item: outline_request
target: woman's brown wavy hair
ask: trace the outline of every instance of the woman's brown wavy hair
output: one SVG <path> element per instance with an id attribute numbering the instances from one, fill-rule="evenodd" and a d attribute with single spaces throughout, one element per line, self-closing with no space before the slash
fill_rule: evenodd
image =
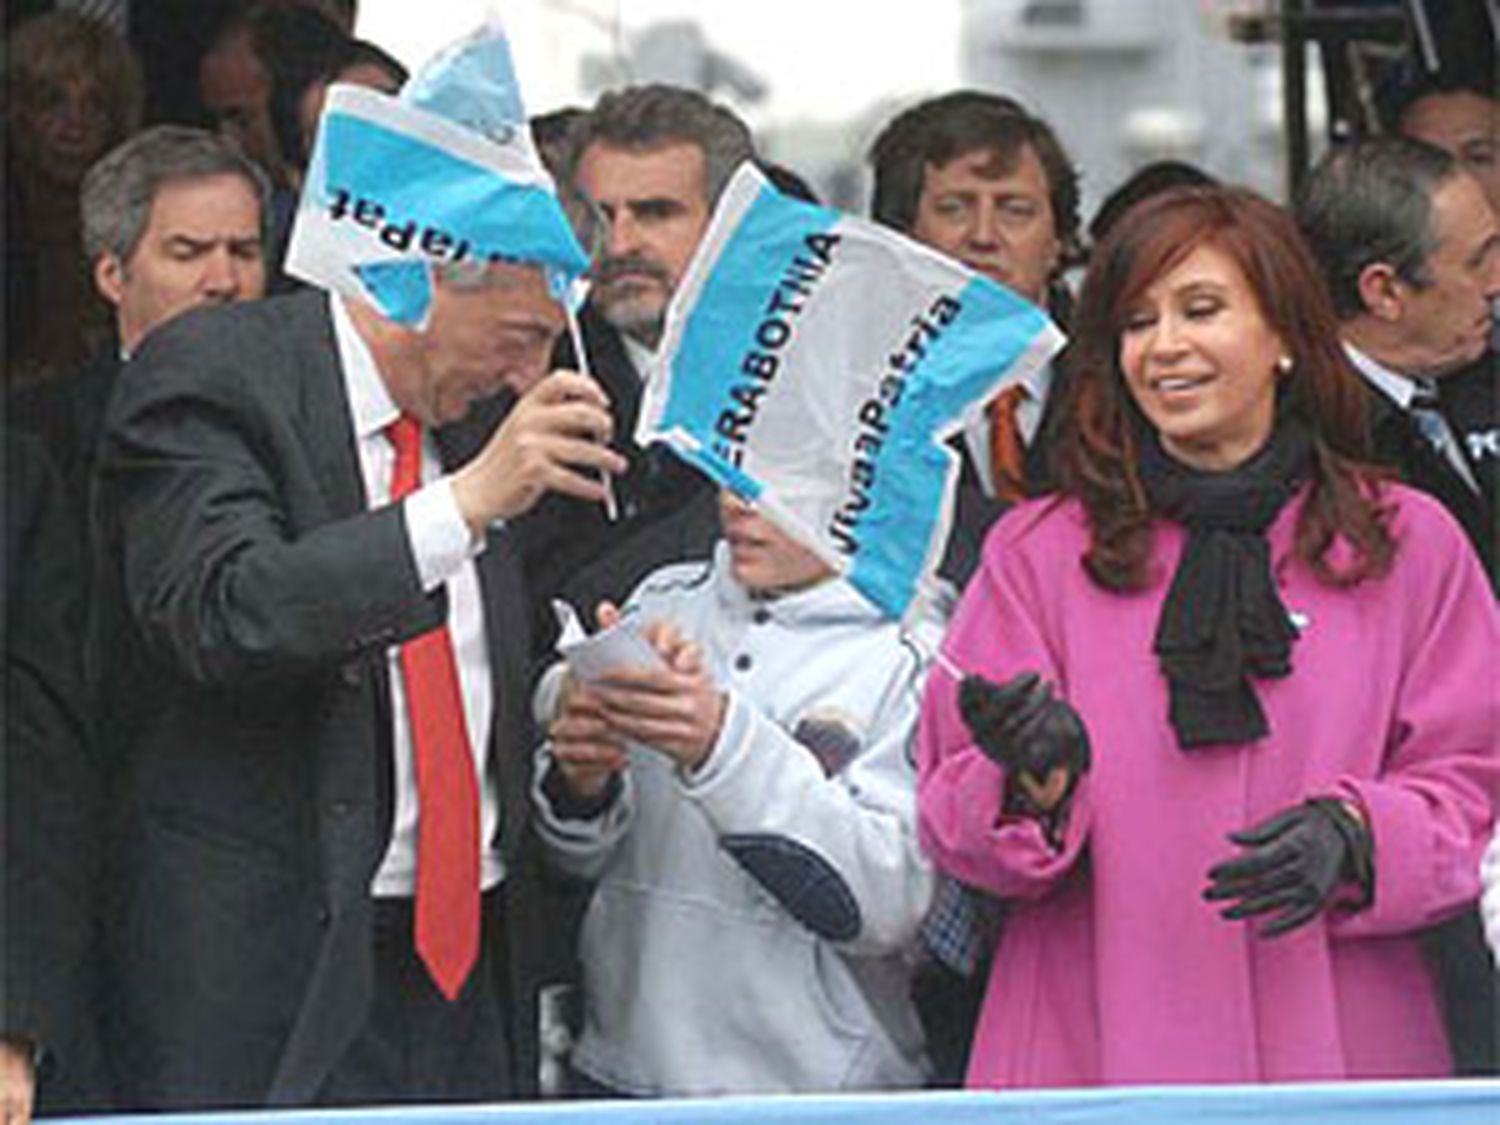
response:
<path id="1" fill-rule="evenodd" d="M 1137 469 L 1137 434 L 1148 425 L 1128 392 L 1118 363 L 1121 329 L 1128 311 L 1143 292 L 1202 245 L 1213 245 L 1239 266 L 1259 302 L 1262 314 L 1286 346 L 1293 367 L 1278 389 L 1278 411 L 1299 410 L 1314 429 L 1314 464 L 1310 495 L 1296 527 L 1294 552 L 1323 582 L 1347 586 L 1388 569 L 1395 547 L 1379 492 L 1380 474 L 1364 464 L 1368 454 L 1366 391 L 1342 348 L 1331 302 L 1314 259 L 1288 213 L 1245 189 L 1211 186 L 1172 189 L 1137 205 L 1093 252 L 1082 290 L 1068 364 L 1062 430 L 1056 455 L 1059 486 L 1084 504 L 1092 537 L 1083 562 L 1096 583 L 1115 591 L 1139 589 L 1149 582 L 1152 514 Z M 1328 552 L 1340 538 L 1353 550 L 1350 560 L 1333 565 Z"/>

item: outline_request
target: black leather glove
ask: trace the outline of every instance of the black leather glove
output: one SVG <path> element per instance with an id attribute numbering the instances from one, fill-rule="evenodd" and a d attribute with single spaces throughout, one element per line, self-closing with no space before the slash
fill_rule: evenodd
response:
<path id="1" fill-rule="evenodd" d="M 1034 671 L 1019 675 L 1001 685 L 978 675 L 967 675 L 960 684 L 958 701 L 961 716 L 981 751 L 1012 774 L 1028 773 L 1040 784 L 1057 768 L 1067 769 L 1069 776 L 1068 792 L 1091 765 L 1090 740 L 1081 718 L 1068 703 L 1054 697 L 1050 688 Z"/>
<path id="2" fill-rule="evenodd" d="M 1220 913 L 1229 921 L 1250 918 L 1274 911 L 1279 912 L 1259 930 L 1262 937 L 1276 937 L 1309 922 L 1321 911 L 1339 884 L 1350 882 L 1360 884 L 1367 902 L 1372 886 L 1372 841 L 1365 826 L 1337 800 L 1315 799 L 1280 813 L 1248 829 L 1230 833 L 1228 839 L 1248 850 L 1237 858 L 1217 864 L 1208 871 L 1210 885 L 1203 894 L 1209 901 L 1238 900 Z"/>

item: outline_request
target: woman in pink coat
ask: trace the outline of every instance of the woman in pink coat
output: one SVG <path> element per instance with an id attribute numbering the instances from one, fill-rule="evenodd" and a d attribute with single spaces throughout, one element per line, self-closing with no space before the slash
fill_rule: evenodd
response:
<path id="1" fill-rule="evenodd" d="M 1497 778 L 1494 665 L 1500 628 L 1484 575 L 1456 525 L 1427 497 L 1377 480 L 1361 466 L 1363 391 L 1344 357 L 1317 270 L 1288 217 L 1247 191 L 1180 189 L 1143 205 L 1097 251 L 1083 290 L 1060 496 L 1021 504 L 993 529 L 929 681 L 920 734 L 922 840 L 939 866 L 961 881 L 1009 903 L 971 1055 L 968 1084 L 1011 1087 L 1171 1082 L 1239 1082 L 1444 1075 L 1449 1070 L 1440 1014 L 1416 934 L 1474 901 Z"/>

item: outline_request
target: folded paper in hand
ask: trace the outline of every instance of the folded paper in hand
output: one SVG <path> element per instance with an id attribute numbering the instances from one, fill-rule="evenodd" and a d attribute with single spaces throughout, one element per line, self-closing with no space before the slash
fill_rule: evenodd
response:
<path id="1" fill-rule="evenodd" d="M 665 664 L 655 647 L 641 634 L 639 620 L 633 617 L 625 617 L 612 626 L 591 635 L 585 632 L 576 612 L 566 603 L 555 601 L 551 604 L 559 624 L 560 632 L 557 649 L 563 658 L 572 677 L 583 682 L 592 682 L 605 678 L 611 672 L 630 667 L 664 668 Z"/>

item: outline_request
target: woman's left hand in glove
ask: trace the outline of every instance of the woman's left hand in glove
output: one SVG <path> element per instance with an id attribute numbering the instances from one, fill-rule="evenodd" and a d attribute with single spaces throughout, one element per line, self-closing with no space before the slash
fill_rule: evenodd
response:
<path id="1" fill-rule="evenodd" d="M 1259 932 L 1263 937 L 1275 937 L 1308 923 L 1321 911 L 1339 886 L 1348 883 L 1360 884 L 1367 901 L 1371 886 L 1371 837 L 1360 816 L 1339 800 L 1314 799 L 1275 815 L 1255 826 L 1229 834 L 1229 839 L 1246 850 L 1239 857 L 1216 864 L 1208 872 L 1210 884 L 1202 896 L 1209 901 L 1236 900 L 1220 914 L 1231 921 L 1275 913 Z"/>

